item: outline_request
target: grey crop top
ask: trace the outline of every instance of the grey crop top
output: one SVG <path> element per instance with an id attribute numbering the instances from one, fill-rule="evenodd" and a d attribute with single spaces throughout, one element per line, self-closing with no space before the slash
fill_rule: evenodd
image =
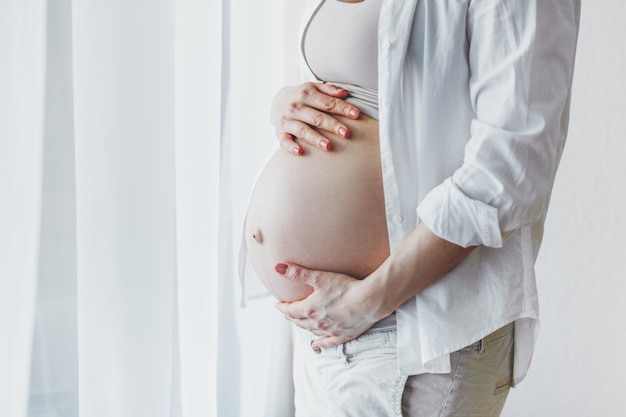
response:
<path id="1" fill-rule="evenodd" d="M 323 0 L 313 14 L 305 27 L 302 39 L 301 50 L 308 67 L 319 81 L 331 83 L 348 90 L 350 94 L 347 101 L 356 106 L 366 115 L 378 119 L 378 53 L 377 48 L 378 22 L 382 0 L 365 0 L 361 2 L 353 3 L 336 0 Z"/>

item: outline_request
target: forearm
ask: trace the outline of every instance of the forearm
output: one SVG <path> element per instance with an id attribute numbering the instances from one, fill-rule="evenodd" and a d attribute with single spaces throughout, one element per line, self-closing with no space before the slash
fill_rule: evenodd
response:
<path id="1" fill-rule="evenodd" d="M 417 294 L 436 281 L 462 261 L 473 251 L 475 247 L 464 248 L 443 239 L 434 234 L 424 223 L 420 223 L 404 242 L 396 249 L 378 269 L 362 282 L 366 295 L 366 300 L 370 300 L 381 318 L 390 314 L 406 301 Z"/>

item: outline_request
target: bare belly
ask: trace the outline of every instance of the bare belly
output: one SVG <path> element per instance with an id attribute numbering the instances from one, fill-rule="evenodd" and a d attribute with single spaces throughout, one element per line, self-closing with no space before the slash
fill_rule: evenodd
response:
<path id="1" fill-rule="evenodd" d="M 378 140 L 378 121 L 362 116 L 358 121 L 342 120 L 351 128 L 352 136 L 347 140 L 332 136 L 333 151 L 325 152 L 302 143 L 305 153 L 300 158 L 279 149 L 264 168 L 252 193 L 245 228 L 245 236 L 249 256 L 253 266 L 267 288 L 278 300 L 291 301 L 305 298 L 312 290 L 309 286 L 294 283 L 275 273 L 274 266 L 281 262 L 293 262 L 311 269 L 344 273 L 363 279 L 379 266 L 389 256 L 389 247 L 385 214 Z"/>

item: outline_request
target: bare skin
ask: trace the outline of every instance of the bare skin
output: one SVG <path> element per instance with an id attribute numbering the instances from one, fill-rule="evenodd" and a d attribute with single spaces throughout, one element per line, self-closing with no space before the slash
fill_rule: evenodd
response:
<path id="1" fill-rule="evenodd" d="M 294 139 L 299 139 L 322 150 L 329 151 L 333 147 L 330 139 L 321 132 L 331 132 L 340 137 L 346 139 L 350 137 L 350 129 L 346 124 L 341 122 L 330 114 L 342 115 L 354 120 L 358 119 L 360 115 L 360 110 L 341 99 L 348 97 L 348 91 L 330 84 L 305 83 L 295 86 L 285 87 L 278 92 L 273 100 L 270 115 L 270 119 L 275 128 L 276 133 L 280 146 L 286 151 L 296 155 L 303 155 L 303 149 Z"/>
<path id="2" fill-rule="evenodd" d="M 286 317 L 300 327 L 321 337 L 311 345 L 314 350 L 337 345 L 357 337 L 381 319 L 392 313 L 403 303 L 440 278 L 464 259 L 473 251 L 473 247 L 465 248 L 438 237 L 421 222 L 401 245 L 372 273 L 364 279 L 360 280 L 348 275 L 307 269 L 294 263 L 282 262 L 275 266 L 276 272 L 295 282 L 306 284 L 313 288 L 313 292 L 303 300 L 292 302 L 279 302 L 276 306 Z M 332 150 L 332 143 L 322 132 L 330 132 L 347 139 L 350 134 L 346 126 L 338 121 L 333 115 L 343 115 L 354 119 L 358 118 L 357 109 L 344 101 L 347 91 L 324 84 L 306 83 L 280 90 L 275 96 L 272 104 L 271 119 L 282 148 L 295 155 L 302 155 L 302 150 L 293 139 L 298 138 L 326 151 Z"/>
<path id="3" fill-rule="evenodd" d="M 279 148 L 260 173 L 249 201 L 244 235 L 251 264 L 266 287 L 278 300 L 295 301 L 306 297 L 312 290 L 311 286 L 293 283 L 274 271 L 275 264 L 288 261 L 315 269 L 340 272 L 363 279 L 380 266 L 389 255 L 389 249 L 379 150 L 377 120 L 362 115 L 357 121 L 337 115 L 340 122 L 351 129 L 351 140 L 345 140 L 327 131 L 326 135 L 335 143 L 332 152 L 322 152 L 305 142 L 298 140 L 304 155 L 297 158 Z"/>

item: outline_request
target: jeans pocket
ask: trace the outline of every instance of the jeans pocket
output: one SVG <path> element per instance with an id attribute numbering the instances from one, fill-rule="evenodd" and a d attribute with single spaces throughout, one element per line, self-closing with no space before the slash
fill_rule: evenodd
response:
<path id="1" fill-rule="evenodd" d="M 497 382 L 496 383 L 494 391 L 494 396 L 500 395 L 508 392 L 511 386 L 512 381 L 512 377 L 507 377 L 502 380 Z"/>
<path id="2" fill-rule="evenodd" d="M 490 356 L 490 361 L 493 365 L 496 372 L 496 379 L 494 390 L 494 395 L 499 395 L 507 392 L 512 384 L 513 372 L 513 358 L 514 330 L 512 325 L 509 325 L 495 333 L 492 338 L 486 338 L 484 342 L 484 349 L 486 354 Z"/>

